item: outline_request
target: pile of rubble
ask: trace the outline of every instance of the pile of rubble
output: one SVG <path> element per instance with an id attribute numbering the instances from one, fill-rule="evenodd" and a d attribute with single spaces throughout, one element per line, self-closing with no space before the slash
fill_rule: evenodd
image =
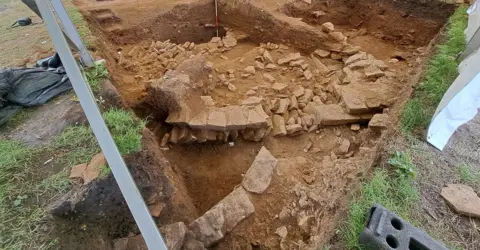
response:
<path id="1" fill-rule="evenodd" d="M 222 39 L 214 38 L 207 44 L 198 45 L 199 54 L 181 62 L 179 66 L 151 84 L 147 101 L 153 106 L 168 113 L 167 123 L 173 125 L 172 131 L 164 136 L 162 143 L 164 147 L 168 142 L 177 143 L 185 143 L 213 141 L 232 141 L 241 136 L 244 140 L 259 141 L 270 134 L 274 136 L 297 135 L 307 132 L 311 132 L 325 126 L 367 123 L 376 113 L 382 113 L 383 109 L 389 106 L 396 97 L 398 86 L 394 71 L 388 71 L 388 66 L 383 62 L 347 43 L 346 38 L 341 32 L 336 32 L 332 23 L 322 24 L 323 31 L 336 40 L 338 45 L 330 44 L 331 50 L 317 49 L 307 58 L 298 53 L 289 53 L 275 59 L 276 51 L 285 50 L 285 46 L 271 43 L 263 44 L 250 52 L 255 59 L 250 66 L 241 66 L 245 58 L 235 59 L 243 70 L 229 69 L 222 73 L 212 62 L 206 61 L 204 54 L 218 54 L 222 57 L 222 52 L 233 49 L 237 44 L 237 39 L 232 35 L 228 35 Z M 233 83 L 239 73 L 242 80 L 261 75 L 263 81 L 246 93 L 247 97 L 237 105 L 217 107 L 212 96 L 203 95 L 212 89 L 225 86 L 232 93 L 238 89 Z M 187 43 L 181 46 L 173 46 L 168 42 L 151 44 L 153 48 L 182 48 L 192 46 Z M 280 76 L 289 74 L 298 77 L 286 83 L 277 80 Z M 251 62 L 245 61 L 247 65 Z"/>

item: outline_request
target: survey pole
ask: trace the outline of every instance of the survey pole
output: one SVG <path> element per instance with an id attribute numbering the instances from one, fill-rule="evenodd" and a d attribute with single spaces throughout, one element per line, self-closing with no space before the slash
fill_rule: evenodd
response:
<path id="1" fill-rule="evenodd" d="M 148 248 L 152 250 L 167 250 L 165 243 L 161 236 L 155 223 L 118 149 L 103 119 L 90 88 L 83 76 L 78 65 L 69 48 L 66 40 L 52 10 L 48 0 L 36 0 L 37 5 L 44 20 L 51 38 L 56 50 L 60 57 L 64 67 L 91 127 L 111 169 L 117 183 L 138 226 Z"/>

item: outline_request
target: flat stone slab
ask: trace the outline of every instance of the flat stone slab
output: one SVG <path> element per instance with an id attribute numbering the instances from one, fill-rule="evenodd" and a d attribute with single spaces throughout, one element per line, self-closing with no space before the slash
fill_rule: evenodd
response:
<path id="1" fill-rule="evenodd" d="M 255 210 L 253 205 L 249 199 L 246 191 L 241 187 L 234 190 L 227 196 L 211 209 L 205 213 L 205 214 L 198 218 L 189 225 L 189 229 L 195 234 L 197 240 L 202 242 L 205 247 L 209 247 L 220 240 L 240 222 L 252 214 Z"/>
<path id="2" fill-rule="evenodd" d="M 254 193 L 260 194 L 264 192 L 268 187 L 271 181 L 272 175 L 275 168 L 277 164 L 276 158 L 264 147 L 262 147 L 251 166 L 245 175 L 241 185 L 248 191 Z"/>
<path id="3" fill-rule="evenodd" d="M 460 184 L 450 184 L 445 187 L 441 190 L 441 195 L 446 201 L 457 213 L 468 216 L 473 217 L 480 218 L 480 199 L 473 189 L 468 186 Z"/>
<path id="4" fill-rule="evenodd" d="M 340 105 L 336 104 L 319 105 L 313 102 L 309 102 L 303 110 L 306 114 L 311 114 L 314 118 L 315 124 L 322 125 L 332 126 L 333 125 L 343 125 L 355 123 L 364 122 L 370 120 L 372 116 L 371 114 L 359 115 L 353 115 L 346 113 Z"/>

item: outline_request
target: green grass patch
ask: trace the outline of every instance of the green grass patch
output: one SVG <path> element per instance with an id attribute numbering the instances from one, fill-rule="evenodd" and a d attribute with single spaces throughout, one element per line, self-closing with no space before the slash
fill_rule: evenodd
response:
<path id="1" fill-rule="evenodd" d="M 65 6 L 67 10 L 67 12 L 74 25 L 76 26 L 77 30 L 85 45 L 88 49 L 92 49 L 94 44 L 95 39 L 93 35 L 89 29 L 85 20 L 77 7 L 76 8 L 71 0 L 66 0 L 64 1 L 63 1 Z"/>
<path id="2" fill-rule="evenodd" d="M 38 152 L 36 149 L 26 147 L 19 142 L 6 140 L 0 140 L 0 170 L 2 174 L 0 176 L 0 222 L 0 249 L 28 249 L 28 242 L 35 239 L 38 229 L 34 225 L 38 223 L 44 218 L 45 212 L 41 207 L 35 205 L 29 206 L 24 205 L 29 198 L 28 191 L 29 175 L 33 170 L 34 164 L 30 164 L 32 160 Z"/>
<path id="3" fill-rule="evenodd" d="M 48 147 L 42 148 L 30 148 L 19 142 L 8 140 L 0 140 L 0 191 L 0 242 L 0 249 L 44 249 L 52 247 L 56 241 L 44 242 L 48 236 L 37 227 L 42 222 L 47 220 L 47 215 L 45 209 L 46 202 L 58 193 L 65 192 L 70 185 L 68 178 L 71 166 L 82 163 L 89 162 L 94 155 L 101 151 L 90 127 L 82 126 L 74 126 L 66 129 L 56 137 Z M 133 153 L 141 149 L 141 132 L 145 126 L 145 122 L 137 118 L 130 112 L 120 109 L 110 109 L 102 115 L 121 153 L 125 155 Z M 56 174 L 50 174 L 40 171 L 44 156 L 54 156 L 54 163 L 65 167 Z M 105 177 L 112 171 L 105 165 L 101 170 L 100 177 Z"/>
<path id="4" fill-rule="evenodd" d="M 93 92 L 95 93 L 99 91 L 101 87 L 101 80 L 109 78 L 109 74 L 108 71 L 103 63 L 99 64 L 95 64 L 91 67 L 84 70 L 84 73 L 87 80 Z"/>
<path id="5" fill-rule="evenodd" d="M 449 20 L 444 42 L 437 47 L 436 53 L 429 61 L 426 68 L 426 73 L 423 79 L 415 91 L 412 99 L 405 106 L 401 119 L 401 124 L 403 131 L 408 133 L 418 128 L 425 129 L 433 115 L 437 106 L 441 100 L 444 94 L 458 75 L 458 62 L 456 59 L 457 55 L 465 49 L 466 45 L 464 31 L 467 26 L 468 18 L 466 12 L 467 6 L 460 6 L 454 13 Z"/>
<path id="6" fill-rule="evenodd" d="M 359 191 L 350 203 L 347 221 L 341 230 L 341 234 L 347 248 L 350 249 L 364 249 L 358 242 L 359 236 L 365 225 L 367 212 L 371 206 L 377 203 L 394 212 L 407 221 L 411 221 L 411 211 L 415 206 L 419 198 L 417 191 L 413 184 L 414 177 L 410 173 L 415 171 L 409 156 L 403 154 L 396 154 L 391 158 L 395 164 L 391 166 L 395 168 L 394 174 L 385 169 L 376 169 L 373 174 L 372 178 L 368 181 L 363 182 Z M 411 169 L 407 172 L 404 172 L 403 169 Z M 403 165 L 400 169 L 399 165 Z"/>
<path id="7" fill-rule="evenodd" d="M 475 171 L 469 166 L 465 164 L 461 164 L 458 168 L 460 179 L 462 183 L 475 187 L 480 187 L 480 171 Z"/>

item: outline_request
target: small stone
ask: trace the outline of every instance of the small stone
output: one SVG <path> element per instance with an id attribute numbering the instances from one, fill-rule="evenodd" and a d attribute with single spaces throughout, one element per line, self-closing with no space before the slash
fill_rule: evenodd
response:
<path id="1" fill-rule="evenodd" d="M 230 83 L 228 85 L 228 90 L 232 92 L 235 92 L 236 90 L 236 86 L 234 84 Z"/>
<path id="2" fill-rule="evenodd" d="M 286 226 L 282 226 L 282 227 L 277 228 L 275 232 L 278 236 L 280 236 L 281 239 L 286 239 L 288 232 Z"/>
<path id="3" fill-rule="evenodd" d="M 286 128 L 287 134 L 289 134 L 290 135 L 300 131 L 302 131 L 302 126 L 298 124 L 295 124 L 291 125 L 287 125 Z"/>
<path id="4" fill-rule="evenodd" d="M 289 66 L 294 67 L 300 66 L 306 61 L 302 60 L 294 60 L 296 61 L 291 61 L 289 64 Z"/>
<path id="5" fill-rule="evenodd" d="M 280 83 L 274 83 L 271 87 L 274 91 L 279 92 L 280 92 L 284 91 L 287 87 L 288 85 Z"/>
<path id="6" fill-rule="evenodd" d="M 261 103 L 263 99 L 264 98 L 258 97 L 248 97 L 248 98 L 242 101 L 241 100 L 241 105 L 250 106 L 255 106 Z"/>
<path id="7" fill-rule="evenodd" d="M 299 103 L 302 103 L 307 104 L 311 101 L 314 96 L 314 94 L 312 90 L 310 89 L 305 89 L 304 95 L 301 96 L 298 100 Z"/>
<path id="8" fill-rule="evenodd" d="M 213 43 L 219 43 L 221 40 L 221 38 L 219 37 L 213 37 L 210 42 Z"/>
<path id="9" fill-rule="evenodd" d="M 330 55 L 331 59 L 336 60 L 341 60 L 342 58 L 342 56 L 338 53 L 333 53 Z"/>
<path id="10" fill-rule="evenodd" d="M 219 80 L 222 82 L 226 82 L 227 80 L 226 75 L 225 74 L 222 74 L 218 75 Z"/>
<path id="11" fill-rule="evenodd" d="M 381 77 L 385 75 L 385 73 L 376 66 L 375 65 L 371 65 L 365 68 L 365 74 L 367 78 L 376 78 L 374 79 Z"/>
<path id="12" fill-rule="evenodd" d="M 294 96 L 299 97 L 303 95 L 304 95 L 305 90 L 304 87 L 300 87 L 302 86 L 298 87 L 293 91 Z"/>
<path id="13" fill-rule="evenodd" d="M 255 67 L 253 66 L 247 66 L 244 70 L 245 73 L 250 74 L 255 74 L 256 70 L 255 72 Z"/>
<path id="14" fill-rule="evenodd" d="M 318 71 L 318 73 L 322 76 L 324 76 L 330 73 L 331 71 L 317 58 L 313 57 L 312 60 L 314 62 L 315 66 Z"/>
<path id="15" fill-rule="evenodd" d="M 393 58 L 389 60 L 389 63 L 395 64 L 399 62 L 400 61 L 396 58 Z"/>
<path id="16" fill-rule="evenodd" d="M 347 66 L 358 61 L 362 60 L 366 60 L 367 58 L 367 54 L 364 52 L 360 52 L 351 56 L 345 61 L 345 65 L 347 65 Z"/>
<path id="17" fill-rule="evenodd" d="M 307 153 L 313 145 L 313 144 L 310 140 L 306 145 L 303 150 L 306 154 Z"/>
<path id="18" fill-rule="evenodd" d="M 229 58 L 223 55 L 220 55 L 220 58 L 224 60 L 229 60 Z"/>
<path id="19" fill-rule="evenodd" d="M 301 59 L 301 57 L 300 53 L 291 53 L 285 57 L 278 60 L 278 64 L 281 65 L 289 63 L 291 61 L 297 60 Z"/>
<path id="20" fill-rule="evenodd" d="M 298 103 L 297 99 L 295 95 L 293 95 L 290 99 L 290 103 L 289 110 L 294 110 L 298 109 Z"/>
<path id="21" fill-rule="evenodd" d="M 149 211 L 151 215 L 151 216 L 155 217 L 159 217 L 162 211 L 165 206 L 166 205 L 160 202 L 158 202 L 154 204 L 148 206 Z"/>
<path id="22" fill-rule="evenodd" d="M 360 125 L 358 124 L 352 124 L 351 126 L 351 130 L 354 131 L 359 131 L 360 129 Z"/>
<path id="23" fill-rule="evenodd" d="M 350 44 L 346 44 L 343 49 L 342 52 L 343 55 L 350 56 L 355 54 L 358 53 L 360 48 L 358 46 L 354 46 Z"/>
<path id="24" fill-rule="evenodd" d="M 235 69 L 228 69 L 226 72 L 229 74 L 234 74 L 235 73 Z"/>
<path id="25" fill-rule="evenodd" d="M 283 113 L 287 112 L 290 102 L 291 101 L 287 98 L 283 98 L 279 100 L 279 106 L 277 110 L 274 112 L 277 114 L 285 114 Z"/>
<path id="26" fill-rule="evenodd" d="M 274 60 L 270 53 L 266 50 L 263 53 L 263 57 L 267 63 L 274 63 Z"/>
<path id="27" fill-rule="evenodd" d="M 166 133 L 162 138 L 160 146 L 162 147 L 166 147 L 168 143 L 168 142 L 170 139 L 170 134 L 168 133 Z"/>
<path id="28" fill-rule="evenodd" d="M 314 123 L 314 117 L 310 115 L 304 115 L 302 118 L 302 124 L 304 124 L 309 127 L 310 125 L 311 127 Z"/>
<path id="29" fill-rule="evenodd" d="M 302 232 L 308 234 L 310 230 L 309 225 L 309 221 L 311 217 L 309 216 L 305 216 L 305 215 L 297 218 L 298 225 Z"/>
<path id="30" fill-rule="evenodd" d="M 255 61 L 255 68 L 261 70 L 265 69 L 265 68 L 264 64 L 258 61 Z"/>
<path id="31" fill-rule="evenodd" d="M 457 213 L 468 216 L 473 217 L 480 218 L 480 199 L 473 189 L 468 186 L 460 184 L 449 184 L 441 190 L 441 195 L 447 202 Z"/>
<path id="32" fill-rule="evenodd" d="M 256 91 L 252 90 L 248 90 L 250 91 L 247 91 L 246 95 L 248 96 L 252 96 L 256 95 Z"/>
<path id="33" fill-rule="evenodd" d="M 264 75 L 263 73 L 263 77 L 268 80 L 268 81 L 272 83 L 276 81 L 274 77 L 270 74 L 269 73 L 265 73 Z"/>
<path id="34" fill-rule="evenodd" d="M 330 56 L 331 52 L 325 50 L 319 49 L 316 50 L 312 53 L 315 55 L 316 55 L 321 58 L 325 58 Z"/>
<path id="35" fill-rule="evenodd" d="M 334 25 L 330 22 L 325 22 L 327 23 L 323 23 L 321 26 L 322 31 L 326 32 L 327 33 L 333 32 L 335 30 Z"/>
<path id="36" fill-rule="evenodd" d="M 265 69 L 269 70 L 273 70 L 277 68 L 277 66 L 275 64 L 271 63 L 270 63 L 266 65 L 265 68 Z"/>
<path id="37" fill-rule="evenodd" d="M 294 125 L 296 123 L 296 119 L 294 117 L 290 117 L 287 122 L 287 125 Z"/>
<path id="38" fill-rule="evenodd" d="M 339 147 L 337 148 L 336 153 L 338 155 L 344 155 L 348 153 L 349 149 L 351 144 L 349 140 L 345 139 L 343 139 Z"/>
<path id="39" fill-rule="evenodd" d="M 222 40 L 223 40 L 223 43 L 226 48 L 231 48 L 237 45 L 237 40 L 233 37 L 229 36 L 225 36 Z"/>
<path id="40" fill-rule="evenodd" d="M 214 66 L 213 62 L 207 61 L 204 67 L 206 69 L 211 70 L 215 67 Z"/>
<path id="41" fill-rule="evenodd" d="M 331 161 L 336 161 L 338 159 L 336 154 L 332 151 L 330 154 L 330 157 Z"/>
<path id="42" fill-rule="evenodd" d="M 215 106 L 215 102 L 214 102 L 212 97 L 210 96 L 202 96 L 200 97 L 204 104 L 204 105 L 209 106 Z"/>
<path id="43" fill-rule="evenodd" d="M 243 78 L 246 78 L 250 76 L 250 74 L 246 73 L 245 73 L 241 74 L 242 79 Z"/>
<path id="44" fill-rule="evenodd" d="M 338 42 L 342 42 L 346 40 L 346 37 L 342 34 L 344 33 L 338 32 L 330 32 L 329 35 L 332 39 Z"/>
<path id="45" fill-rule="evenodd" d="M 379 68 L 380 70 L 384 71 L 388 69 L 388 66 L 381 60 L 375 60 L 373 64 Z"/>
<path id="46" fill-rule="evenodd" d="M 260 194 L 264 192 L 268 187 L 271 181 L 272 176 L 273 172 L 277 165 L 277 159 L 263 146 L 260 150 L 251 166 L 246 173 L 242 182 L 242 186 L 248 191 L 254 193 Z"/>
<path id="47" fill-rule="evenodd" d="M 70 173 L 69 178 L 72 179 L 77 178 L 81 178 L 83 181 L 83 175 L 87 167 L 87 163 L 82 163 L 84 164 L 79 164 L 72 167 Z"/>
<path id="48" fill-rule="evenodd" d="M 308 70 L 305 70 L 303 74 L 306 80 L 311 80 L 313 76 L 313 75 L 310 70 L 306 69 Z"/>
<path id="49" fill-rule="evenodd" d="M 390 124 L 389 117 L 387 114 L 375 114 L 370 121 L 368 125 L 370 129 L 377 131 L 379 131 L 388 128 L 389 124 Z"/>
<path id="50" fill-rule="evenodd" d="M 286 133 L 285 121 L 283 117 L 279 115 L 274 115 L 272 118 L 273 128 L 272 132 L 273 136 L 285 136 L 287 132 Z"/>
<path id="51" fill-rule="evenodd" d="M 325 15 L 325 12 L 321 11 L 314 11 L 313 10 L 312 15 L 317 18 Z"/>
<path id="52" fill-rule="evenodd" d="M 103 168 L 107 163 L 105 157 L 103 153 L 98 153 L 93 157 L 87 166 L 83 174 L 84 184 L 85 185 L 97 178 L 100 173 L 101 168 Z"/>
<path id="53" fill-rule="evenodd" d="M 359 61 L 358 61 L 354 63 L 348 65 L 349 68 L 353 70 L 355 70 L 363 68 L 369 67 L 371 64 L 369 60 L 361 60 Z"/>
<path id="54" fill-rule="evenodd" d="M 324 104 L 321 99 L 320 96 L 314 96 L 312 100 L 314 102 L 319 105 L 320 105 Z"/>

